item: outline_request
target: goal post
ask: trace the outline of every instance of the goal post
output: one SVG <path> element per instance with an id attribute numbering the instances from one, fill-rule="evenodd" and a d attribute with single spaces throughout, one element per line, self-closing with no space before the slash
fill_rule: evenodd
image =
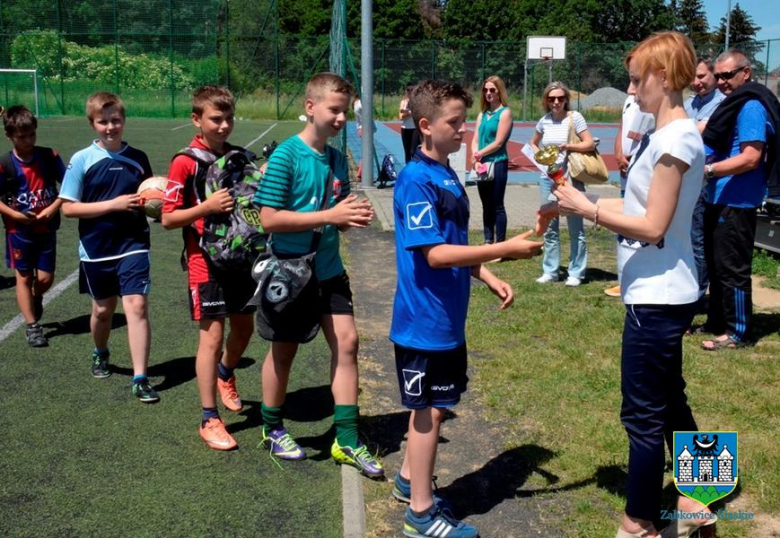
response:
<path id="1" fill-rule="evenodd" d="M 3 107 L 7 108 L 14 105 L 24 105 L 34 110 L 36 117 L 40 117 L 38 78 L 36 69 L 22 69 L 0 68 L 0 103 Z"/>

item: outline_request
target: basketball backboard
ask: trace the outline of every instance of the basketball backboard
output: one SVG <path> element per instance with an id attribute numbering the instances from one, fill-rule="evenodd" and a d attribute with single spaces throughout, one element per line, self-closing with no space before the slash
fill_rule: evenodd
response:
<path id="1" fill-rule="evenodd" d="M 532 60 L 565 60 L 566 56 L 566 37 L 556 36 L 527 36 L 527 59 Z"/>

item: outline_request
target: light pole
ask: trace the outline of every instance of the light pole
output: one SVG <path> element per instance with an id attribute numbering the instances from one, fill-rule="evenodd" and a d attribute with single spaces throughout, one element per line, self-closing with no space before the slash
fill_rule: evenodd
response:
<path id="1" fill-rule="evenodd" d="M 731 0 L 728 0 L 727 5 L 728 3 L 727 14 L 726 27 L 725 44 L 725 48 L 724 52 L 729 50 L 730 32 L 731 5 Z"/>

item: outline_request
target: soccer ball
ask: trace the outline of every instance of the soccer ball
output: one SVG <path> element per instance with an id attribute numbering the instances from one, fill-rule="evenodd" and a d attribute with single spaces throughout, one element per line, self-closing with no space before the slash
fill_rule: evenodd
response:
<path id="1" fill-rule="evenodd" d="M 164 197 L 168 179 L 161 176 L 153 176 L 143 181 L 137 191 L 141 198 L 140 202 L 147 216 L 154 219 L 158 219 L 161 217 Z"/>

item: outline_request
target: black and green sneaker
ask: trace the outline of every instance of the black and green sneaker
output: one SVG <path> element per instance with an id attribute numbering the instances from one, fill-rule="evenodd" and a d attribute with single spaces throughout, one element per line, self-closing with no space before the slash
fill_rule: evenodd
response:
<path id="1" fill-rule="evenodd" d="M 109 367 L 109 361 L 110 353 L 107 351 L 101 353 L 96 350 L 93 351 L 91 372 L 92 376 L 98 379 L 108 378 L 112 373 Z"/>
<path id="2" fill-rule="evenodd" d="M 133 395 L 140 401 L 144 403 L 153 403 L 159 401 L 159 397 L 156 391 L 152 387 L 148 379 L 146 378 L 138 382 L 133 383 L 132 390 Z"/>
<path id="3" fill-rule="evenodd" d="M 44 334 L 43 329 L 40 325 L 36 324 L 30 325 L 26 328 L 26 337 L 29 347 L 48 347 L 48 341 Z"/>

